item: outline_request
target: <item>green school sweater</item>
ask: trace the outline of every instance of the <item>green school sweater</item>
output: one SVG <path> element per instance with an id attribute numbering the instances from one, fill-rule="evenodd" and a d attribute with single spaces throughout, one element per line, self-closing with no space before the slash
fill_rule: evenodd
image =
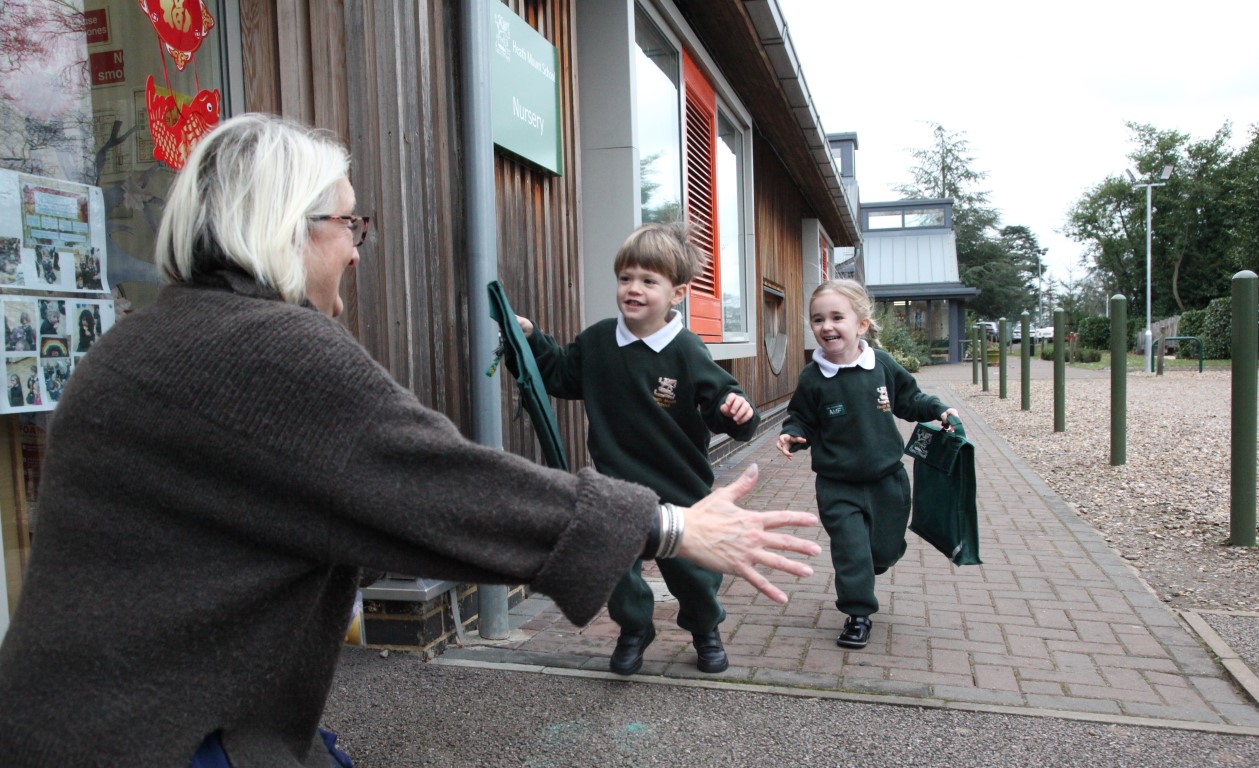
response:
<path id="1" fill-rule="evenodd" d="M 621 348 L 616 341 L 616 318 L 595 322 L 565 348 L 537 329 L 528 339 L 549 395 L 567 399 L 583 399 L 588 420 L 588 447 L 599 473 L 645 485 L 658 493 L 662 501 L 689 506 L 709 494 L 714 478 L 707 447 L 712 433 L 724 433 L 744 442 L 754 435 L 760 419 L 759 413 L 740 426 L 720 413 L 720 406 L 731 392 L 744 395 L 734 377 L 714 362 L 704 343 L 695 333 L 684 329 L 658 353 L 640 339 Z"/>
<path id="2" fill-rule="evenodd" d="M 859 367 L 841 367 L 835 375 L 827 379 L 816 362 L 810 362 L 801 373 L 781 433 L 806 438 L 814 472 L 829 479 L 853 482 L 868 482 L 887 476 L 900 466 L 904 444 L 894 417 L 909 421 L 934 421 L 948 408 L 942 401 L 921 391 L 912 375 L 883 350 L 874 350 L 875 366 L 870 371 Z"/>

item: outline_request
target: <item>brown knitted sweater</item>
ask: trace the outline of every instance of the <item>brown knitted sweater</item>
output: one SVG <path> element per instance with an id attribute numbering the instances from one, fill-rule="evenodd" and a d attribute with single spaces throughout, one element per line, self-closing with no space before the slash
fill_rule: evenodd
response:
<path id="1" fill-rule="evenodd" d="M 338 323 L 309 308 L 284 304 L 239 275 L 220 273 L 208 285 L 166 287 L 154 305 L 121 321 L 77 367 L 52 419 L 32 559 L 15 617 L 0 649 L 0 753 L 6 766 L 186 766 L 205 735 L 222 728 L 225 746 L 236 768 L 326 765 L 326 753 L 314 745 L 361 566 L 466 582 L 529 583 L 546 594 L 578 625 L 591 619 L 643 547 L 658 499 L 652 491 L 584 470 L 574 475 L 543 468 L 518 456 L 472 444 L 442 415 L 420 405 Z"/>

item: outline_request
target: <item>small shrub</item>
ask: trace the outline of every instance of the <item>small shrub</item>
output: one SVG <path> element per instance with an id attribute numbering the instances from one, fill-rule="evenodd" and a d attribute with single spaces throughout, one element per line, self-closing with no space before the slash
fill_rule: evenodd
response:
<path id="1" fill-rule="evenodd" d="M 876 346 L 880 346 L 890 353 L 900 361 L 899 352 L 901 357 L 916 359 L 915 365 L 919 365 L 921 360 L 929 359 L 930 355 L 924 344 L 918 340 L 906 325 L 896 319 L 893 314 L 884 310 L 876 312 L 875 317 L 881 329 L 877 335 L 877 342 Z M 917 368 L 911 369 L 906 365 L 906 370 L 917 370 Z"/>
<path id="2" fill-rule="evenodd" d="M 1068 344 L 1064 352 L 1064 360 L 1068 363 L 1091 363 L 1100 362 L 1102 354 L 1100 350 Z M 1054 361 L 1054 344 L 1045 344 L 1040 353 L 1040 359 L 1047 361 Z"/>
<path id="3" fill-rule="evenodd" d="M 1205 324 L 1206 310 L 1187 310 L 1181 313 L 1177 331 L 1178 336 L 1195 337 L 1201 339 Z M 1169 343 L 1175 345 L 1174 354 L 1179 358 L 1195 358 L 1198 352 L 1198 345 L 1191 341 L 1178 341 Z"/>
<path id="4" fill-rule="evenodd" d="M 1100 316 L 1084 317 L 1079 322 L 1078 327 L 1079 343 L 1085 347 L 1096 349 L 1110 348 L 1110 330 L 1111 322 L 1109 318 Z"/>
<path id="5" fill-rule="evenodd" d="M 892 351 L 891 353 L 894 359 L 908 372 L 913 373 L 919 371 L 921 364 L 919 358 L 911 355 L 907 355 L 899 351 Z"/>
<path id="6" fill-rule="evenodd" d="M 1212 300 L 1206 309 L 1202 331 L 1198 336 L 1202 339 L 1205 357 L 1209 359 L 1231 359 L 1232 329 L 1232 318 L 1231 297 L 1223 297 Z M 1192 335 L 1183 333 L 1180 335 Z"/>

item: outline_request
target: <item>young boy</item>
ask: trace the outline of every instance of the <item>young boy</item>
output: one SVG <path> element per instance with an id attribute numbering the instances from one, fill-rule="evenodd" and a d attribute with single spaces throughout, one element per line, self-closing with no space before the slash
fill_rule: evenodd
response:
<path id="1" fill-rule="evenodd" d="M 911 507 L 910 484 L 902 460 L 904 444 L 894 418 L 912 421 L 946 420 L 959 413 L 936 397 L 922 392 L 914 378 L 885 351 L 873 349 L 863 337 L 871 330 L 880 330 L 872 315 L 872 301 L 861 283 L 839 278 L 819 285 L 810 298 L 810 325 L 818 344 L 811 363 L 802 370 L 777 442 L 778 450 L 790 460 L 795 450 L 808 446 L 811 452 L 819 514 L 830 537 L 838 609 L 849 616 L 836 642 L 840 647 L 856 649 L 867 646 L 872 625 L 870 617 L 880 608 L 875 593 L 875 577 L 890 569 L 906 551 L 906 533 Z"/>
<path id="2" fill-rule="evenodd" d="M 647 224 L 634 231 L 618 251 L 614 263 L 618 317 L 596 322 L 565 348 L 535 328 L 527 318 L 517 318 L 535 356 L 548 393 L 559 398 L 584 400 L 588 423 L 588 447 L 598 472 L 645 485 L 658 492 L 661 502 L 689 506 L 709 494 L 714 477 L 707 451 L 711 431 L 746 441 L 754 435 L 760 418 L 732 376 L 713 361 L 702 339 L 685 328 L 677 306 L 686 298 L 687 286 L 702 264 L 701 252 L 689 242 L 686 226 Z M 679 601 L 678 625 L 692 633 L 700 672 L 723 672 L 729 665 L 718 628 L 726 613 L 716 596 L 722 577 L 679 559 L 659 559 L 656 564 L 670 591 Z M 642 560 L 637 561 L 619 582 L 608 601 L 609 615 L 622 629 L 609 666 L 614 673 L 631 676 L 641 668 L 644 652 L 655 636 L 653 591 L 641 576 Z"/>

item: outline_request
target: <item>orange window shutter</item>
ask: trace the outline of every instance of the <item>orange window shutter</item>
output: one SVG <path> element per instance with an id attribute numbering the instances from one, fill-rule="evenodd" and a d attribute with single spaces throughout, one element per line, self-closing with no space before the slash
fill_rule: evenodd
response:
<path id="1" fill-rule="evenodd" d="M 704 255 L 706 262 L 702 270 L 690 284 L 690 328 L 706 341 L 718 342 L 722 340 L 722 310 L 717 210 L 716 149 L 716 99 L 714 90 L 685 49 L 682 53 L 685 108 L 683 122 L 683 141 L 684 211 L 692 231 L 692 240 Z"/>

